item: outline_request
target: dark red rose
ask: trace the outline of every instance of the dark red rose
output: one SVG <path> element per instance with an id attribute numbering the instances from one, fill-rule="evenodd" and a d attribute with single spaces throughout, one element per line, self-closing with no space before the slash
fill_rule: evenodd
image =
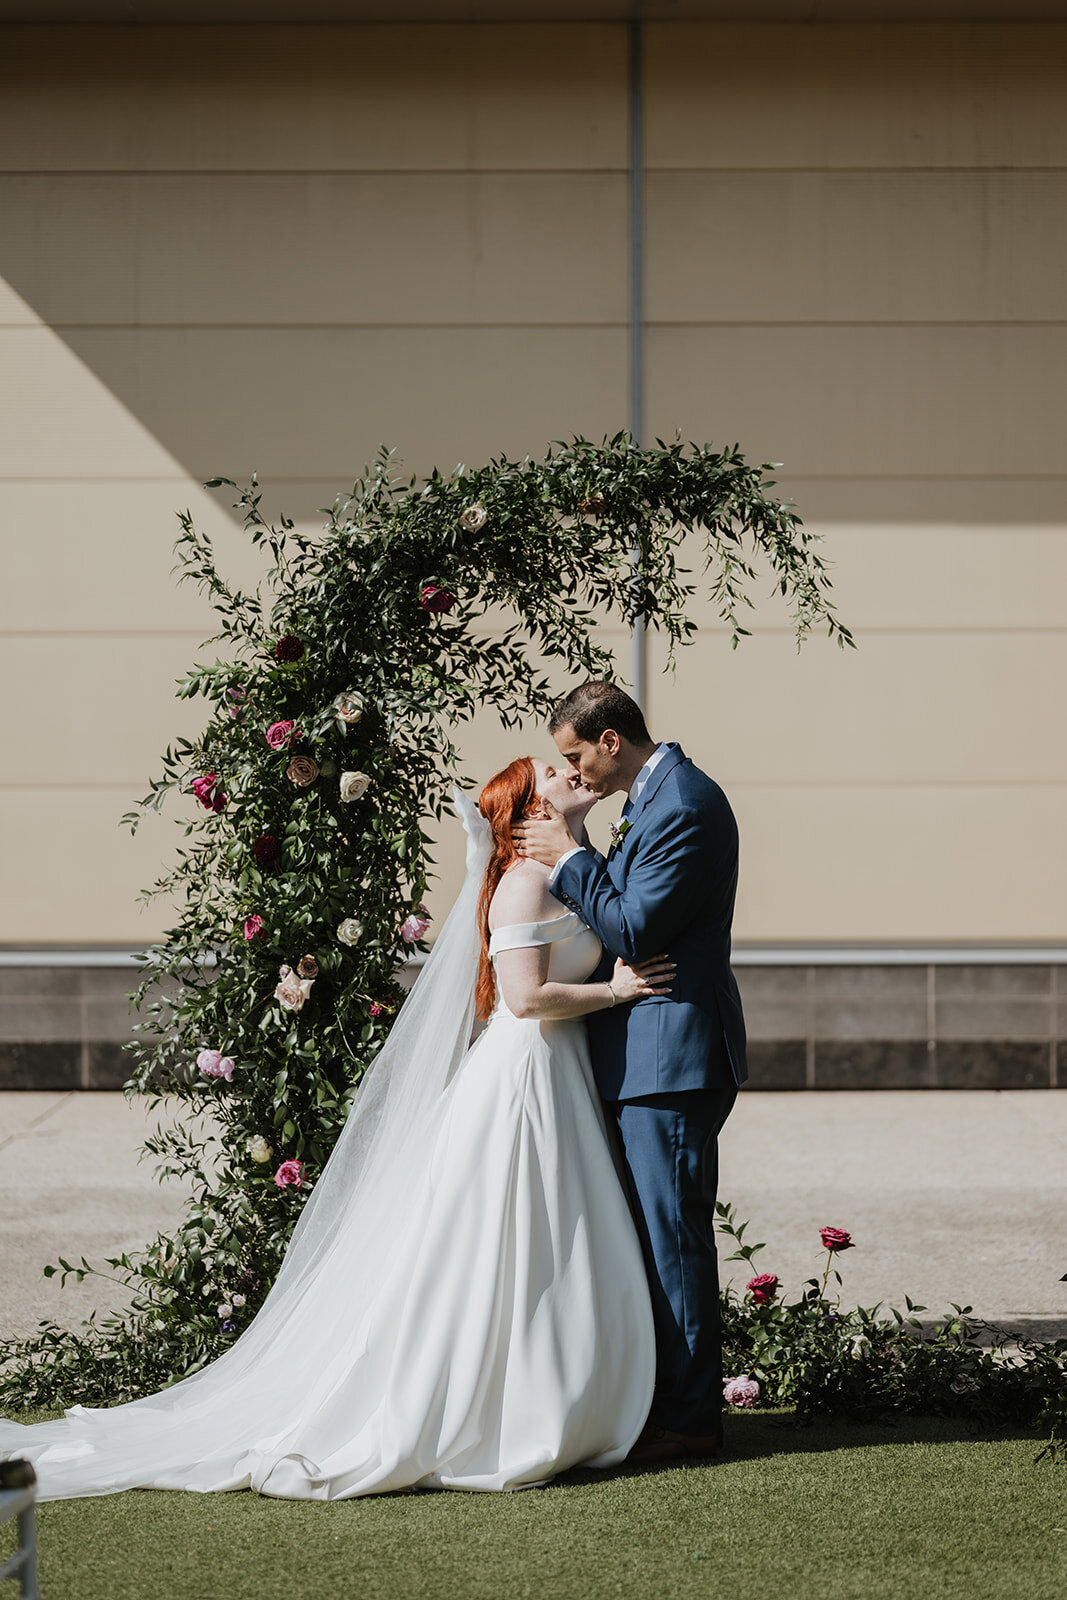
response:
<path id="1" fill-rule="evenodd" d="M 825 1227 L 819 1231 L 823 1247 L 832 1253 L 836 1253 L 854 1247 L 849 1232 L 834 1227 Z"/>
<path id="2" fill-rule="evenodd" d="M 778 1285 L 778 1279 L 776 1274 L 762 1274 L 755 1277 L 747 1283 L 746 1287 L 756 1304 L 765 1304 L 771 1302 L 777 1293 Z"/>
<path id="3" fill-rule="evenodd" d="M 304 643 L 297 637 L 292 635 L 285 635 L 276 644 L 276 656 L 279 661 L 286 662 L 293 662 L 299 660 L 304 653 L 305 649 Z"/>
<path id="4" fill-rule="evenodd" d="M 280 856 L 280 845 L 274 836 L 269 834 L 263 834 L 256 839 L 253 846 L 253 854 L 258 864 L 265 865 L 274 862 Z"/>
<path id="5" fill-rule="evenodd" d="M 457 603 L 457 598 L 455 594 L 444 588 L 430 584 L 423 587 L 420 597 L 420 603 L 431 615 L 450 611 Z"/>

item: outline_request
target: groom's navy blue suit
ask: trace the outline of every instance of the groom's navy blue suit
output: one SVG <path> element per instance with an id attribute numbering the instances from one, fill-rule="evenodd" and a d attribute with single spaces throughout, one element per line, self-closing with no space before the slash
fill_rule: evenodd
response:
<path id="1" fill-rule="evenodd" d="M 618 1126 L 650 1280 L 657 1339 L 657 1381 L 650 1421 L 687 1436 L 714 1434 L 722 1411 L 721 1341 L 713 1219 L 717 1179 L 717 1136 L 747 1075 L 742 1007 L 730 965 L 731 925 L 737 877 L 738 834 L 731 808 L 722 790 L 672 743 L 653 770 L 629 814 L 630 828 L 606 858 L 590 850 L 577 851 L 560 864 L 552 891 L 599 935 L 606 953 L 592 980 L 609 978 L 616 955 L 636 963 L 666 952 L 677 965 L 671 993 L 593 1014 L 588 1019 L 591 1053 L 598 1089 Z"/>

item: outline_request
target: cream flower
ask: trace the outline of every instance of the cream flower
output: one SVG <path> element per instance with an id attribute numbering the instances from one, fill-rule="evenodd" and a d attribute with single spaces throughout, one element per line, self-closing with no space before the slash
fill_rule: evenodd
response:
<path id="1" fill-rule="evenodd" d="M 477 532 L 488 522 L 488 513 L 483 504 L 474 503 L 463 511 L 458 520 L 460 526 L 464 531 Z"/>
<path id="2" fill-rule="evenodd" d="M 314 979 L 300 979 L 288 965 L 284 964 L 279 968 L 280 980 L 274 991 L 274 996 L 284 1008 L 293 1011 L 299 1011 L 310 996 Z"/>
<path id="3" fill-rule="evenodd" d="M 256 1134 L 247 1141 L 246 1149 L 249 1156 L 254 1162 L 264 1164 L 270 1161 L 273 1153 L 272 1148 L 264 1136 Z"/>
<path id="4" fill-rule="evenodd" d="M 348 690 L 336 697 L 333 703 L 335 719 L 339 726 L 354 725 L 360 721 L 364 712 L 364 699 L 353 690 Z"/>
<path id="5" fill-rule="evenodd" d="M 353 946 L 357 944 L 362 935 L 363 928 L 361 922 L 354 918 L 347 918 L 337 927 L 337 937 L 339 941 L 348 946 Z"/>
<path id="6" fill-rule="evenodd" d="M 371 780 L 367 774 L 360 772 L 343 772 L 340 781 L 340 798 L 342 802 L 347 803 L 358 801 L 367 791 L 370 786 Z"/>

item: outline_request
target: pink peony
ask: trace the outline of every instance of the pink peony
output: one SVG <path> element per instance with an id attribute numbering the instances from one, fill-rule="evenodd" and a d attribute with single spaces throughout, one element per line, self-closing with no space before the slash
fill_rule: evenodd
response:
<path id="1" fill-rule="evenodd" d="M 218 1049 L 206 1049 L 197 1056 L 197 1068 L 204 1076 L 224 1079 L 231 1083 L 235 1063 L 231 1058 L 223 1056 Z"/>
<path id="2" fill-rule="evenodd" d="M 824 1248 L 833 1253 L 839 1252 L 854 1247 L 849 1232 L 834 1227 L 825 1227 L 820 1230 L 821 1240 Z"/>
<path id="3" fill-rule="evenodd" d="M 412 943 L 424 938 L 430 926 L 430 919 L 425 904 L 420 904 L 418 908 L 418 914 L 412 914 L 407 917 L 401 926 L 400 935 L 404 942 Z"/>
<path id="4" fill-rule="evenodd" d="M 437 614 L 447 612 L 454 608 L 457 602 L 456 595 L 450 591 L 436 585 L 430 584 L 423 587 L 420 596 L 420 603 L 426 611 L 432 614 Z"/>
<path id="5" fill-rule="evenodd" d="M 225 808 L 226 800 L 221 781 L 214 772 L 194 780 L 192 787 L 193 793 L 205 809 L 219 813 Z"/>
<path id="6" fill-rule="evenodd" d="M 745 1285 L 756 1304 L 765 1304 L 771 1302 L 777 1293 L 778 1285 L 778 1279 L 776 1274 L 762 1274 L 755 1277 Z"/>
<path id="7" fill-rule="evenodd" d="M 755 1406 L 760 1400 L 760 1388 L 758 1383 L 747 1374 L 728 1380 L 723 1386 L 723 1396 L 727 1403 L 735 1407 L 744 1408 Z"/>
<path id="8" fill-rule="evenodd" d="M 266 732 L 266 739 L 271 748 L 277 751 L 289 747 L 301 736 L 293 721 L 289 720 L 283 720 L 272 724 Z"/>
<path id="9" fill-rule="evenodd" d="M 264 926 L 263 919 L 260 915 L 256 914 L 246 919 L 244 923 L 244 939 L 249 942 L 264 938 Z"/>
<path id="10" fill-rule="evenodd" d="M 281 1164 L 274 1175 L 274 1181 L 278 1187 L 283 1188 L 290 1186 L 301 1187 L 304 1181 L 303 1174 L 304 1165 L 301 1161 L 294 1159 L 288 1159 Z"/>

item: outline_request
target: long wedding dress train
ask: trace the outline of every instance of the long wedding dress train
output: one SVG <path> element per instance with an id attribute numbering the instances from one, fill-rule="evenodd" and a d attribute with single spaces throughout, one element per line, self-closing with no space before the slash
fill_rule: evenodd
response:
<path id="1" fill-rule="evenodd" d="M 576 1464 L 608 1467 L 622 1460 L 642 1429 L 651 1401 L 655 1363 L 653 1322 L 640 1246 L 609 1145 L 581 1020 L 540 1022 L 515 1018 L 499 1000 L 486 1029 L 468 1050 L 469 1026 L 453 1014 L 469 1006 L 471 894 L 481 856 L 469 853 L 468 885 L 441 937 L 441 970 L 432 975 L 436 947 L 386 1045 L 415 1046 L 364 1097 L 361 1137 L 341 1140 L 306 1207 L 269 1298 L 241 1337 L 211 1365 L 159 1393 L 106 1410 L 72 1406 L 62 1419 L 28 1426 L 0 1419 L 0 1456 L 24 1455 L 35 1462 L 42 1500 L 107 1494 L 135 1487 L 211 1491 L 251 1488 L 276 1497 L 332 1499 L 411 1488 L 502 1490 L 535 1485 Z M 550 978 L 578 983 L 599 959 L 599 941 L 572 911 L 549 921 L 496 930 L 490 954 L 521 945 L 550 944 Z M 412 1071 L 415 1057 L 431 1061 L 433 1025 L 441 1029 L 446 996 L 449 1028 L 437 1042 L 446 1061 Z M 456 993 L 456 946 L 464 948 L 463 993 Z"/>

